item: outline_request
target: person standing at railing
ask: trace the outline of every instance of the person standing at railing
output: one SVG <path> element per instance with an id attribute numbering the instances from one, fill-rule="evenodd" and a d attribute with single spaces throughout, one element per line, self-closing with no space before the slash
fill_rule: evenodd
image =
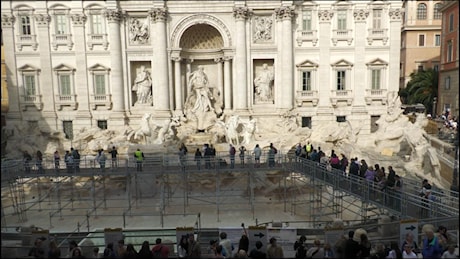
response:
<path id="1" fill-rule="evenodd" d="M 239 154 L 241 167 L 244 167 L 244 163 L 246 148 L 243 146 L 242 145 L 239 149 Z"/>
<path id="2" fill-rule="evenodd" d="M 268 155 L 268 166 L 271 167 L 275 167 L 275 157 L 277 153 L 277 149 L 274 147 L 273 143 L 270 143 L 270 145 Z"/>
<path id="3" fill-rule="evenodd" d="M 134 156 L 136 160 L 136 170 L 140 172 L 142 171 L 142 167 L 143 161 L 145 158 L 143 153 L 139 148 L 134 152 Z"/>
<path id="4" fill-rule="evenodd" d="M 198 171 L 199 170 L 201 170 L 201 164 L 202 154 L 199 148 L 196 149 L 196 150 L 194 159 L 196 163 Z"/>
<path id="5" fill-rule="evenodd" d="M 235 147 L 231 144 L 229 144 L 229 150 L 230 164 L 230 168 L 232 168 L 233 169 L 235 165 L 235 157 L 236 151 Z"/>
<path id="6" fill-rule="evenodd" d="M 73 172 L 73 168 L 74 162 L 72 154 L 67 150 L 65 153 L 65 155 L 64 159 L 66 164 L 67 172 L 67 173 L 71 173 Z"/>
<path id="7" fill-rule="evenodd" d="M 115 146 L 113 146 L 111 151 L 109 152 L 111 155 L 111 163 L 112 171 L 117 168 L 118 168 L 117 156 L 118 154 L 117 150 Z"/>
<path id="8" fill-rule="evenodd" d="M 31 168 L 30 164 L 32 160 L 32 156 L 26 151 L 24 151 L 23 158 L 24 164 L 24 168 L 26 173 L 30 173 L 31 169 Z"/>
<path id="9" fill-rule="evenodd" d="M 260 167 L 260 159 L 262 152 L 261 148 L 260 148 L 259 144 L 256 144 L 256 145 L 253 151 L 254 157 L 254 159 L 256 167 Z"/>
<path id="10" fill-rule="evenodd" d="M 59 171 L 60 165 L 60 156 L 58 151 L 56 150 L 54 153 L 53 158 L 54 156 L 54 162 L 55 170 L 58 171 Z"/>
<path id="11" fill-rule="evenodd" d="M 101 150 L 100 148 L 98 156 L 96 157 L 96 161 L 100 164 L 100 168 L 103 173 L 105 171 L 106 157 L 106 156 L 104 152 L 102 148 Z"/>
<path id="12" fill-rule="evenodd" d="M 39 149 L 36 154 L 36 162 L 37 170 L 39 174 L 43 174 L 44 173 L 43 162 L 43 155 L 41 151 Z"/>

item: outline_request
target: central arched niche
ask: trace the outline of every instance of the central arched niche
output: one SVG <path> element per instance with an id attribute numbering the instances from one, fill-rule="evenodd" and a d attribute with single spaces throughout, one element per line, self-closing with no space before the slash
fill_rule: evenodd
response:
<path id="1" fill-rule="evenodd" d="M 179 47 L 185 50 L 200 50 L 204 49 L 211 50 L 209 49 L 219 50 L 223 48 L 224 44 L 223 38 L 217 29 L 210 25 L 206 24 L 197 24 L 199 25 L 194 25 L 186 29 L 183 34 L 180 40 Z"/>

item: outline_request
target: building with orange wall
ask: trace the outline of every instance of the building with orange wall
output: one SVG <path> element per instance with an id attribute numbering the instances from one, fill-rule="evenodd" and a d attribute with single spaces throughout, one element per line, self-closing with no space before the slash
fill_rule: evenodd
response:
<path id="1" fill-rule="evenodd" d="M 430 68 L 439 69 L 440 59 L 439 55 L 441 42 L 441 29 L 442 15 L 440 9 L 442 5 L 442 1 L 424 1 L 404 0 L 403 7 L 405 11 L 402 23 L 401 34 L 401 55 L 400 78 L 400 89 L 405 88 L 410 79 L 410 74 L 417 71 Z"/>
<path id="2" fill-rule="evenodd" d="M 459 56 L 458 47 L 459 43 L 458 39 L 459 29 L 459 8 L 458 1 L 444 1 L 441 9 L 442 15 L 442 29 L 441 54 L 441 64 L 440 68 L 438 92 L 437 114 L 445 113 L 446 111 L 450 111 L 451 115 L 458 118 L 459 112 L 459 88 L 458 90 L 459 82 Z"/>

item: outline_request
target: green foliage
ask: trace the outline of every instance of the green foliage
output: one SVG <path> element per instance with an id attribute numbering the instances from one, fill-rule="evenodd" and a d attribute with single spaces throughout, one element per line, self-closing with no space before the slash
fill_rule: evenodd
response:
<path id="1" fill-rule="evenodd" d="M 405 100 L 407 101 L 407 104 L 415 104 L 420 103 L 424 105 L 428 113 L 432 113 L 432 109 L 433 101 L 434 97 L 437 97 L 438 87 L 438 72 L 432 69 L 420 71 L 410 74 L 411 80 L 407 84 L 405 91 L 400 91 L 400 94 L 407 97 Z"/>

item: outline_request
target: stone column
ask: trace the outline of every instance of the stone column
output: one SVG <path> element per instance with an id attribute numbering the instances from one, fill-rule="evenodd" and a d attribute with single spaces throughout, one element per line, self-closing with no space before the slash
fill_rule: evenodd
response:
<path id="1" fill-rule="evenodd" d="M 187 90 L 187 97 L 191 92 L 191 86 L 189 86 L 189 82 L 190 74 L 192 73 L 191 64 L 193 63 L 193 59 L 187 59 L 186 62 L 186 73 L 185 86 L 187 87 L 186 92 Z"/>
<path id="2" fill-rule="evenodd" d="M 51 21 L 51 17 L 47 14 L 36 14 L 35 17 L 36 24 L 38 28 L 37 36 L 37 40 L 39 43 L 38 48 L 40 63 L 39 85 L 40 93 L 42 99 L 41 101 L 43 104 L 43 109 L 41 112 L 44 120 L 39 121 L 40 126 L 44 127 L 49 128 L 49 125 L 57 126 L 56 123 L 57 116 L 55 112 L 54 102 L 55 94 L 56 94 L 53 87 L 52 70 L 50 47 L 51 47 L 50 39 L 49 22 Z"/>
<path id="3" fill-rule="evenodd" d="M 89 95 L 94 94 L 94 90 L 90 91 L 88 87 L 94 84 L 88 84 L 92 79 L 88 80 L 87 71 L 88 67 L 87 65 L 85 40 L 77 40 L 80 39 L 85 39 L 85 24 L 88 18 L 82 13 L 75 13 L 71 14 L 71 18 L 74 30 L 74 35 L 75 43 L 74 47 L 76 63 L 75 86 L 78 104 L 77 118 L 79 119 L 74 126 L 78 129 L 80 129 L 85 126 L 91 125 L 91 117 L 89 99 L 88 100 Z"/>
<path id="4" fill-rule="evenodd" d="M 235 50 L 235 60 L 234 69 L 235 67 L 234 83 L 233 87 L 234 87 L 233 95 L 234 107 L 237 110 L 247 110 L 248 104 L 248 98 L 247 65 L 247 57 L 246 34 L 246 20 L 249 15 L 249 11 L 247 7 L 238 7 L 233 9 L 233 14 L 235 18 L 236 29 Z"/>
<path id="5" fill-rule="evenodd" d="M 283 88 L 283 91 L 276 91 L 276 93 L 280 93 L 281 99 L 276 100 L 281 100 L 281 104 L 277 107 L 288 110 L 293 108 L 294 87 L 293 75 L 294 71 L 293 56 L 293 42 L 292 23 L 292 19 L 294 15 L 294 9 L 288 6 L 284 6 L 280 8 L 275 10 L 278 19 L 282 22 L 281 61 L 281 68 L 276 68 L 277 70 L 281 70 L 281 78 L 282 86 L 274 86 L 277 88 Z M 280 75 L 278 72 L 276 75 Z"/>
<path id="6" fill-rule="evenodd" d="M 123 73 L 124 73 L 122 65 L 123 63 L 122 56 L 121 41 L 120 24 L 123 18 L 122 13 L 119 9 L 107 9 L 105 12 L 105 16 L 108 22 L 109 26 L 109 40 L 111 63 L 111 67 L 110 76 L 111 80 L 110 82 L 112 94 L 113 108 L 114 114 L 113 112 L 111 116 L 112 122 L 110 123 L 119 126 L 124 126 L 124 121 L 119 118 L 125 118 L 125 109 L 124 94 Z"/>
<path id="7" fill-rule="evenodd" d="M 170 104 L 169 81 L 168 74 L 169 76 L 168 68 L 169 62 L 167 52 L 167 43 L 166 26 L 167 12 L 166 8 L 160 7 L 162 8 L 153 8 L 148 12 L 154 25 L 153 37 L 152 39 L 153 53 L 153 60 L 152 69 L 155 73 L 153 80 L 153 84 L 152 88 L 154 93 L 154 108 L 158 116 L 163 117 L 170 117 Z"/>
<path id="8" fill-rule="evenodd" d="M 369 11 L 365 9 L 355 9 L 353 14 L 355 19 L 354 39 L 355 43 L 354 60 L 354 76 L 355 80 L 353 86 L 353 107 L 352 109 L 353 113 L 359 112 L 366 113 L 365 106 L 365 98 L 366 90 L 368 87 L 365 80 L 363 80 L 364 75 L 366 75 L 367 71 L 366 62 L 365 58 L 366 46 L 366 33 L 362 33 L 366 31 L 366 20 L 369 14 Z"/>
<path id="9" fill-rule="evenodd" d="M 184 101 L 183 98 L 183 93 L 181 81 L 181 60 L 183 60 L 179 57 L 175 57 L 173 58 L 174 64 L 174 72 L 175 100 L 175 109 L 178 110 L 182 110 Z"/>
<path id="10" fill-rule="evenodd" d="M 317 85 L 319 98 L 317 113 L 319 115 L 332 115 L 332 111 L 330 107 L 331 84 L 332 78 L 331 80 L 330 61 L 331 30 L 331 20 L 334 14 L 329 10 L 318 10 L 319 24 L 319 32 L 321 32 L 319 35 L 319 62 L 318 77 L 319 81 Z M 323 120 L 328 120 L 327 118 L 323 118 Z"/>
<path id="11" fill-rule="evenodd" d="M 217 87 L 220 94 L 222 97 L 223 93 L 223 58 L 215 58 L 214 61 L 216 62 L 217 66 Z"/>
<path id="12" fill-rule="evenodd" d="M 224 56 L 223 61 L 224 59 L 224 94 L 223 92 L 224 98 L 224 106 L 225 110 L 230 110 L 232 109 L 232 105 L 231 103 L 232 99 L 231 86 L 231 70 L 230 63 L 231 57 L 227 56 Z"/>
<path id="13" fill-rule="evenodd" d="M 389 71 L 388 84 L 387 82 L 388 90 L 388 95 L 390 92 L 394 92 L 392 96 L 398 95 L 399 87 L 399 81 L 397 75 L 399 75 L 400 57 L 400 47 L 401 37 L 400 28 L 403 10 L 399 8 L 390 8 L 389 11 L 390 22 L 389 35 L 389 65 L 388 67 Z M 390 100 L 387 101 L 390 102 Z"/>
<path id="14" fill-rule="evenodd" d="M 16 55 L 14 42 L 15 42 L 14 28 L 14 24 L 17 19 L 13 15 L 9 14 L 2 14 L 2 33 L 4 45 L 2 45 L 3 50 L 2 54 L 5 56 L 1 58 L 4 59 L 7 68 L 17 68 L 15 56 Z M 6 69 L 6 77 L 8 90 L 8 112 L 5 116 L 9 119 L 20 119 L 21 117 L 20 109 L 19 105 L 21 101 L 20 100 L 20 94 L 17 79 L 18 75 L 16 69 Z M 5 76 L 5 75 L 2 75 L 2 79 Z"/>

